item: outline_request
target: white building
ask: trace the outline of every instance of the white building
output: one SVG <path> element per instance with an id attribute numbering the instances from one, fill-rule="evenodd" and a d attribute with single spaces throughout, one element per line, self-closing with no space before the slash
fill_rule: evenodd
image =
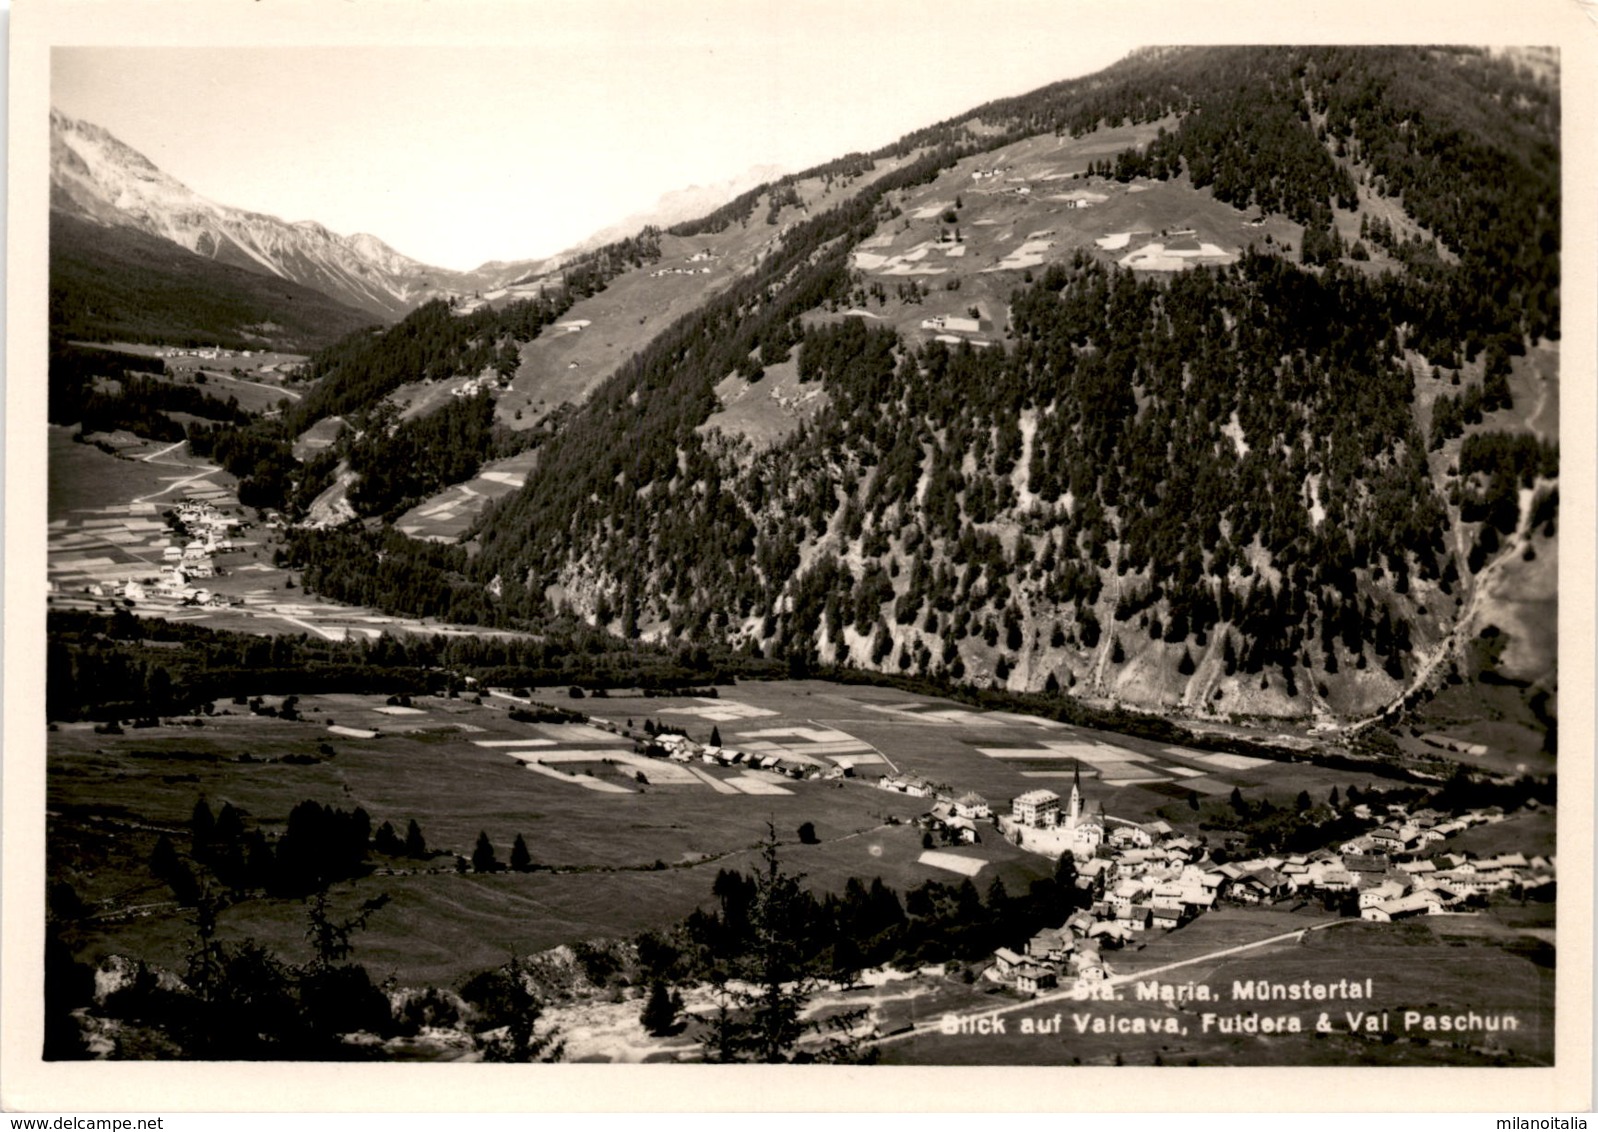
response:
<path id="1" fill-rule="evenodd" d="M 1060 796 L 1044 788 L 1027 792 L 1015 798 L 1012 803 L 1012 817 L 1017 823 L 1035 828 L 1052 829 L 1059 825 L 1060 811 Z"/>

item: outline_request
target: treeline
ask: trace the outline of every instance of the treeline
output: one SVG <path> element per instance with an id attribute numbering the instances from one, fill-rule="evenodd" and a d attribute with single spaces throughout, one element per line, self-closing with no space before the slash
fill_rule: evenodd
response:
<path id="1" fill-rule="evenodd" d="M 211 629 L 191 623 L 141 619 L 122 609 L 111 615 L 51 609 L 47 623 L 46 711 L 48 719 L 145 719 L 200 710 L 203 704 L 248 695 L 281 695 L 322 691 L 420 693 L 445 684 L 442 675 L 408 663 L 388 663 L 382 652 L 360 642 L 336 642 L 308 635 L 271 637 Z"/>
<path id="2" fill-rule="evenodd" d="M 248 821 L 248 815 L 228 801 L 215 813 L 203 797 L 192 808 L 187 852 L 181 852 L 168 834 L 160 836 L 150 860 L 151 873 L 170 886 L 180 903 L 193 907 L 202 896 L 205 879 L 213 876 L 238 899 L 257 891 L 276 897 L 301 897 L 324 889 L 334 883 L 367 875 L 371 869 L 370 853 L 427 860 L 430 856 L 421 829 L 412 818 L 403 842 L 390 822 L 385 822 L 375 838 L 370 816 L 361 806 L 349 811 L 308 800 L 295 804 L 281 833 L 272 838 Z"/>
<path id="3" fill-rule="evenodd" d="M 1341 252 L 1330 209 L 1353 210 L 1358 203 L 1355 179 L 1375 196 L 1401 198 L 1405 212 L 1458 261 L 1448 263 L 1429 242 L 1397 241 L 1384 220 L 1366 233 L 1401 256 L 1418 285 L 1404 290 L 1395 320 L 1413 325 L 1413 347 L 1437 362 L 1456 355 L 1470 360 L 1495 336 L 1515 342 L 1559 335 L 1560 166 L 1558 85 L 1523 76 L 1511 62 L 1462 48 L 1228 48 L 1163 54 L 1149 71 L 1123 64 L 1127 79 L 1089 99 L 1104 123 L 1154 120 L 1166 113 L 1180 113 L 1179 123 L 1146 146 L 1094 164 L 1095 171 L 1125 180 L 1139 176 L 1168 178 L 1186 171 L 1195 187 L 1211 187 L 1218 199 L 1285 215 L 1305 225 L 1304 262 L 1325 263 Z M 1080 133 L 1080 108 L 1068 123 Z"/>
<path id="4" fill-rule="evenodd" d="M 555 622 L 539 637 L 408 635 L 334 642 L 309 634 L 267 636 L 213 629 L 191 623 L 140 619 L 123 609 L 111 614 L 53 610 L 48 613 L 46 709 L 49 720 L 97 719 L 146 721 L 165 715 L 194 713 L 217 701 L 254 696 L 344 692 L 387 695 L 464 693 L 470 685 L 520 687 L 556 684 L 601 689 L 633 687 L 669 691 L 745 677 L 778 675 L 777 666 L 701 646 L 666 646 L 623 641 L 579 622 Z"/>

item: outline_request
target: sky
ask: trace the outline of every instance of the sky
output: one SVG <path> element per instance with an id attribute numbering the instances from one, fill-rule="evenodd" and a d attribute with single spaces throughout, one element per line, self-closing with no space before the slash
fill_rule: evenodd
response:
<path id="1" fill-rule="evenodd" d="M 1085 35 L 1069 4 L 1020 0 L 996 5 L 812 0 L 638 4 L 611 0 L 582 6 L 550 5 L 547 20 L 518 20 L 502 41 L 461 46 L 355 46 L 57 47 L 52 54 L 51 101 L 63 113 L 101 125 L 203 197 L 292 221 L 313 219 L 346 236 L 365 231 L 424 263 L 464 271 L 488 260 L 549 256 L 650 207 L 666 192 L 736 179 L 757 165 L 795 171 L 853 151 L 868 151 L 976 105 L 1105 67 L 1137 45 L 1133 39 Z"/>

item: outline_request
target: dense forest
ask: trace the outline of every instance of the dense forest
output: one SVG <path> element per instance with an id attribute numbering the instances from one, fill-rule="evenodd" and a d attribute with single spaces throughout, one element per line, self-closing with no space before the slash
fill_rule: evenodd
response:
<path id="1" fill-rule="evenodd" d="M 1372 660 L 1400 676 L 1409 630 L 1401 602 L 1387 605 L 1358 583 L 1386 573 L 1402 594 L 1409 579 L 1440 580 L 1448 570 L 1445 510 L 1432 484 L 1410 405 L 1414 380 L 1395 341 L 1385 286 L 1354 272 L 1309 273 L 1272 256 L 1250 256 L 1234 268 L 1184 273 L 1162 286 L 1080 256 L 1015 296 L 1011 352 L 904 348 L 891 333 L 852 320 L 807 330 L 799 347 L 801 378 L 825 384 L 830 407 L 795 438 L 745 467 L 703 444 L 686 423 L 633 428 L 631 446 L 603 463 L 564 463 L 584 421 L 546 449 L 548 475 L 486 521 L 478 572 L 553 581 L 576 546 L 588 569 L 615 582 L 603 602 L 626 632 L 641 618 L 670 620 L 682 635 L 740 636 L 762 647 L 845 661 L 884 663 L 889 621 L 901 626 L 895 664 L 922 672 L 954 666 L 963 638 L 983 634 L 1021 652 L 1020 624 L 1062 623 L 1066 638 L 1094 648 L 1106 631 L 1141 631 L 1179 648 L 1204 648 L 1217 631 L 1243 673 L 1277 669 L 1288 682 Z M 1318 483 L 1318 501 L 1305 499 L 1306 481 Z"/>
<path id="2" fill-rule="evenodd" d="M 580 622 L 552 623 L 538 636 L 434 636 L 411 634 L 337 643 L 309 634 L 266 636 L 159 619 L 142 619 L 123 609 L 110 614 L 51 610 L 48 625 L 46 712 L 50 719 L 146 720 L 168 714 L 203 712 L 207 703 L 238 698 L 336 692 L 465 695 L 469 678 L 479 686 L 577 685 L 595 689 L 624 687 L 668 691 L 782 673 L 778 665 L 700 646 L 625 642 Z"/>
<path id="3" fill-rule="evenodd" d="M 249 422 L 250 414 L 241 409 L 234 395 L 224 399 L 210 395 L 202 386 L 162 380 L 145 374 L 166 375 L 163 360 L 73 345 L 57 341 L 50 344 L 48 420 L 53 424 L 78 425 L 80 433 L 107 432 L 122 428 L 149 438 L 172 441 L 185 439 L 186 428 L 166 414 L 175 412 L 234 426 Z"/>

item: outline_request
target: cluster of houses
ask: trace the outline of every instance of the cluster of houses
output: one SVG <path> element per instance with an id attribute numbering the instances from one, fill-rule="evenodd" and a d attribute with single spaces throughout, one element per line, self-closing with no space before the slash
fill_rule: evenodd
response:
<path id="1" fill-rule="evenodd" d="M 509 388 L 509 378 L 490 372 L 466 380 L 451 387 L 450 394 L 457 398 L 472 398 L 484 390 Z"/>
<path id="2" fill-rule="evenodd" d="M 918 824 L 932 832 L 940 832 L 951 842 L 972 844 L 981 841 L 977 823 L 990 821 L 992 817 L 991 807 L 983 796 L 973 791 L 968 791 L 956 797 L 949 789 L 912 774 L 899 773 L 880 777 L 875 784 L 878 789 L 913 797 L 934 799 L 931 809 L 918 820 Z"/>
<path id="3" fill-rule="evenodd" d="M 1058 988 L 1064 980 L 1080 990 L 1090 990 L 1094 984 L 1101 983 L 1113 972 L 1102 956 L 1106 947 L 1120 947 L 1115 925 L 1095 918 L 1088 911 L 1078 911 L 1057 928 L 1045 929 L 1029 940 L 1023 953 L 1007 948 L 997 948 L 989 974 L 994 980 L 1012 982 L 1022 993 L 1033 993 Z"/>
<path id="4" fill-rule="evenodd" d="M 1410 813 L 1396 806 L 1379 826 L 1341 845 L 1340 860 L 1358 890 L 1361 918 L 1383 922 L 1418 914 L 1432 914 L 1453 909 L 1475 896 L 1517 889 L 1523 894 L 1534 894 L 1543 889 L 1551 892 L 1555 881 L 1555 859 L 1513 852 L 1480 859 L 1438 850 L 1447 839 L 1475 825 L 1496 824 L 1506 818 L 1501 809 L 1493 806 L 1450 816 L 1427 808 Z M 1346 879 L 1334 873 L 1322 887 L 1333 887 Z"/>
<path id="5" fill-rule="evenodd" d="M 210 348 L 168 348 L 159 351 L 157 355 L 163 358 L 193 357 L 204 360 L 215 360 L 236 357 L 250 358 L 253 352 L 246 350 L 237 352 L 223 349 L 218 346 L 214 346 Z"/>
<path id="6" fill-rule="evenodd" d="M 1502 809 L 1485 807 L 1454 814 L 1389 804 L 1380 815 L 1364 803 L 1347 811 L 1373 827 L 1340 845 L 1305 853 L 1216 862 L 1205 843 L 1185 836 L 1163 820 L 1137 822 L 1106 815 L 1101 802 L 1089 808 L 1076 769 L 1068 802 L 1047 788 L 1028 791 L 1014 798 L 1008 814 L 997 813 L 978 792 L 960 793 L 911 773 L 891 773 L 873 781 L 877 789 L 933 801 L 917 823 L 955 842 L 977 843 L 983 824 L 1032 851 L 1074 858 L 1078 910 L 1061 925 L 1037 933 L 1021 951 L 999 948 L 986 975 L 1028 994 L 1064 986 L 1086 993 L 1113 972 L 1103 957 L 1149 931 L 1175 930 L 1222 903 L 1247 905 L 1355 893 L 1360 914 L 1365 920 L 1384 921 L 1456 911 L 1474 896 L 1513 889 L 1529 895 L 1555 883 L 1555 859 L 1514 853 L 1479 859 L 1441 850 L 1447 839 L 1473 826 L 1504 821 Z M 840 778 L 853 773 L 846 765 L 828 768 L 776 755 L 743 752 L 669 733 L 655 736 L 650 752 L 677 761 L 757 768 L 801 779 Z"/>
<path id="7" fill-rule="evenodd" d="M 1077 778 L 1068 804 L 1050 790 L 1031 790 L 1013 799 L 1010 815 L 992 818 L 1002 832 L 1020 842 L 1020 833 L 1049 838 L 1050 851 L 1072 852 L 1081 909 L 1061 926 L 1038 933 L 1021 952 L 999 948 L 987 975 L 1029 993 L 1061 986 L 1092 984 L 1108 973 L 1101 952 L 1120 947 L 1148 930 L 1174 930 L 1223 902 L 1246 905 L 1354 892 L 1362 919 L 1381 922 L 1459 910 L 1472 896 L 1514 889 L 1529 895 L 1555 883 L 1555 859 L 1514 853 L 1479 859 L 1440 851 L 1443 841 L 1473 826 L 1505 820 L 1501 808 L 1485 807 L 1455 815 L 1394 805 L 1379 816 L 1364 804 L 1351 809 L 1354 815 L 1377 823 L 1371 830 L 1338 846 L 1308 853 L 1215 863 L 1205 845 L 1180 834 L 1164 821 L 1137 823 L 1086 810 Z"/>
<path id="8" fill-rule="evenodd" d="M 1420 736 L 1421 741 L 1435 748 L 1479 757 L 1488 754 L 1488 747 L 1483 744 L 1471 742 L 1435 732 L 1429 732 Z"/>
<path id="9" fill-rule="evenodd" d="M 708 266 L 695 267 L 671 267 L 656 269 L 650 273 L 650 277 L 659 277 L 671 275 L 699 275 L 710 274 L 712 269 Z"/>
<path id="10" fill-rule="evenodd" d="M 176 512 L 177 529 L 186 541 L 173 543 L 164 548 L 160 574 L 154 578 L 128 578 L 116 595 L 136 603 L 157 597 L 209 608 L 221 608 L 230 604 L 229 598 L 191 584 L 195 581 L 213 578 L 217 572 L 213 559 L 214 555 L 234 549 L 231 533 L 241 522 L 237 517 L 223 515 L 209 502 L 193 500 L 180 504 Z"/>
<path id="11" fill-rule="evenodd" d="M 852 768 L 842 765 L 824 767 L 820 764 L 775 755 L 740 751 L 717 745 L 696 743 L 683 734 L 667 732 L 656 735 L 644 754 L 656 754 L 678 763 L 700 762 L 711 765 L 763 770 L 801 780 L 838 779 L 852 774 Z"/>

